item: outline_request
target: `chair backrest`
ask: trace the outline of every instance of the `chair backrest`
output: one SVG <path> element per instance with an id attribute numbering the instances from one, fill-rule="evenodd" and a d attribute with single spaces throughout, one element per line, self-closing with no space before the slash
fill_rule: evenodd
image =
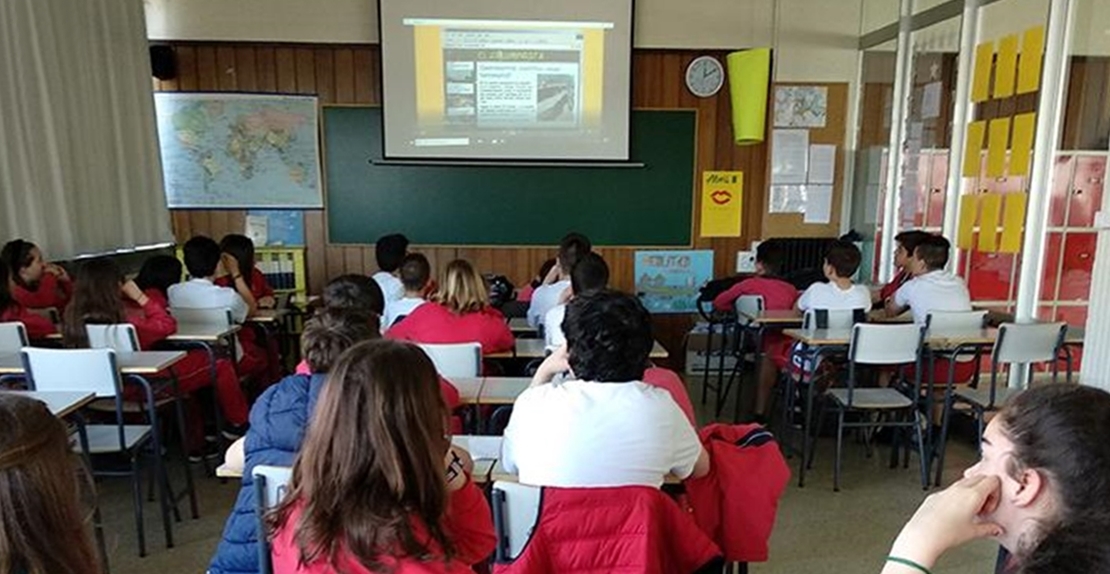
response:
<path id="1" fill-rule="evenodd" d="M 419 345 L 432 361 L 440 375 L 447 378 L 456 377 L 474 377 L 479 376 L 481 369 L 481 344 L 476 343 L 442 344 L 423 344 Z"/>
<path id="2" fill-rule="evenodd" d="M 497 541 L 495 548 L 495 562 L 502 563 L 510 562 L 520 556 L 537 523 L 542 500 L 542 488 L 512 482 L 496 481 L 492 487 L 493 515 Z"/>
<path id="3" fill-rule="evenodd" d="M 987 309 L 976 311 L 932 311 L 927 314 L 926 324 L 930 333 L 972 331 L 983 329 L 986 324 Z"/>
<path id="4" fill-rule="evenodd" d="M 127 323 L 115 324 L 85 325 L 90 348 L 105 348 L 112 349 L 118 352 L 135 352 L 140 350 L 137 334 L 134 325 Z"/>
<path id="5" fill-rule="evenodd" d="M 1024 363 L 1035 363 L 1055 361 L 1063 343 L 1067 327 L 1065 323 L 1003 323 L 999 328 L 992 354 L 992 362 L 1001 364 Z"/>
<path id="6" fill-rule="evenodd" d="M 287 493 L 287 488 L 292 476 L 292 467 L 286 467 L 263 465 L 256 465 L 252 470 L 252 474 L 255 493 L 255 511 L 257 522 L 259 563 L 261 574 L 272 574 L 273 570 L 268 530 L 265 519 L 266 513 L 280 503 Z"/>
<path id="7" fill-rule="evenodd" d="M 915 363 L 918 358 L 924 337 L 925 326 L 913 324 L 858 324 L 853 327 L 849 356 L 852 363 L 879 365 L 897 365 Z"/>
<path id="8" fill-rule="evenodd" d="M 734 303 L 734 306 L 739 322 L 744 323 L 751 322 L 748 317 L 757 315 L 763 312 L 765 308 L 765 302 L 763 296 L 759 295 L 740 295 Z"/>
<path id="9" fill-rule="evenodd" d="M 30 345 L 25 326 L 22 322 L 4 322 L 0 324 L 0 352 L 11 353 L 19 352 L 24 347 Z"/>
<path id="10" fill-rule="evenodd" d="M 866 309 L 808 309 L 803 315 L 803 329 L 850 329 L 854 324 L 866 321 Z"/>
<path id="11" fill-rule="evenodd" d="M 23 361 L 27 376 L 29 388 L 36 391 L 75 391 L 94 392 L 98 398 L 110 398 L 119 396 L 121 385 L 121 380 L 117 364 L 115 351 L 111 349 L 57 349 L 26 347 L 22 350 Z"/>
<path id="12" fill-rule="evenodd" d="M 230 309 L 225 307 L 219 308 L 197 308 L 173 307 L 169 311 L 179 323 L 198 325 L 207 325 L 228 326 L 234 324 L 233 316 Z"/>

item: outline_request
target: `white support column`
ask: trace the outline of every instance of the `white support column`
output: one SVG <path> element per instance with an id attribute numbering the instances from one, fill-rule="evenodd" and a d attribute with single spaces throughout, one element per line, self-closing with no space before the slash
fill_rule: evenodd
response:
<path id="1" fill-rule="evenodd" d="M 880 256 L 879 279 L 882 284 L 891 280 L 894 274 L 893 251 L 894 239 L 897 229 L 902 181 L 902 165 L 904 158 L 905 127 L 912 76 L 912 47 L 911 42 L 913 6 L 915 0 L 901 0 L 894 86 L 892 96 L 892 117 L 889 144 L 882 237 L 880 244 L 876 246 Z"/>
<path id="2" fill-rule="evenodd" d="M 1050 3 L 1043 70 L 1038 104 L 1034 151 L 1020 271 L 1018 279 L 1015 313 L 1017 321 L 1031 321 L 1036 319 L 1040 287 L 1043 275 L 1050 195 L 1057 145 L 1060 139 L 1063 116 L 1062 109 L 1065 102 L 1066 76 L 1068 72 L 1069 52 L 1074 0 L 1054 0 Z"/>
<path id="3" fill-rule="evenodd" d="M 1101 388 L 1110 391 L 1110 226 L 1101 221 L 1103 215 L 1110 213 L 1110 194 L 1104 194 L 1099 216 L 1095 219 L 1098 230 L 1095 259 L 1093 267 L 1084 344 L 1083 362 L 1079 380 L 1084 384 Z"/>
<path id="4" fill-rule="evenodd" d="M 970 102 L 970 90 L 972 79 L 975 49 L 978 39 L 980 0 L 965 0 L 961 23 L 961 31 L 957 75 L 957 81 L 951 140 L 949 146 L 948 174 L 946 189 L 946 197 L 942 233 L 946 237 L 953 239 L 953 249 L 950 260 L 957 261 L 956 238 L 958 231 L 960 200 L 963 183 L 962 167 L 966 140 L 967 123 L 972 119 L 974 109 Z"/>

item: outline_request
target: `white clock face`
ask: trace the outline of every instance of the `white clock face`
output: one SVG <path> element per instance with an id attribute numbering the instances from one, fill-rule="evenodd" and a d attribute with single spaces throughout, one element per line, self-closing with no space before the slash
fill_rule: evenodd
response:
<path id="1" fill-rule="evenodd" d="M 700 56 L 692 61 L 686 69 L 686 84 L 691 93 L 700 97 L 708 97 L 716 94 L 724 84 L 724 70 L 722 64 L 715 58 L 711 56 Z"/>

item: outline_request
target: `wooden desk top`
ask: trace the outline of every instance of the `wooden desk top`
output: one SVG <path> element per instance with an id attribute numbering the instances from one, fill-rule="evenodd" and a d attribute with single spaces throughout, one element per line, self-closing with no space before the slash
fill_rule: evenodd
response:
<path id="1" fill-rule="evenodd" d="M 116 353 L 117 363 L 121 373 L 127 375 L 152 375 L 170 367 L 185 357 L 187 353 L 183 351 L 141 351 L 130 353 Z M 5 353 L 0 355 L 0 374 L 24 374 L 24 369 L 20 353 Z"/>
<path id="2" fill-rule="evenodd" d="M 791 325 L 800 324 L 803 319 L 803 314 L 794 308 L 789 310 L 767 310 L 757 313 L 739 313 L 750 321 L 754 324 L 769 325 Z"/>
<path id="3" fill-rule="evenodd" d="M 783 334 L 791 338 L 811 346 L 844 346 L 848 345 L 851 339 L 851 329 L 816 329 L 812 330 L 797 328 L 783 330 Z"/>
<path id="4" fill-rule="evenodd" d="M 975 345 L 986 346 L 994 344 L 998 332 L 998 328 L 985 328 L 965 331 L 938 331 L 927 333 L 926 338 L 926 343 L 935 349 L 951 349 L 961 345 Z M 815 330 L 793 329 L 787 329 L 782 332 L 787 336 L 811 346 L 844 346 L 849 344 L 851 337 L 851 329 L 819 329 Z M 1084 341 L 1085 331 L 1079 328 L 1069 328 L 1065 337 L 1065 345 L 1082 345 Z"/>
<path id="5" fill-rule="evenodd" d="M 228 325 L 224 326 L 218 325 L 179 323 L 175 333 L 166 337 L 165 341 L 172 342 L 217 342 L 231 334 L 235 333 L 241 329 L 241 325 Z"/>
<path id="6" fill-rule="evenodd" d="M 520 358 L 527 359 L 542 358 L 546 356 L 545 342 L 541 339 L 517 339 L 515 342 L 515 354 L 512 352 L 504 352 L 485 355 L 485 358 L 503 359 L 506 358 Z M 655 341 L 651 352 L 649 358 L 654 359 L 665 359 L 669 357 L 667 350 L 657 341 Z"/>
<path id="7" fill-rule="evenodd" d="M 46 391 L 42 392 L 34 391 L 0 391 L 0 393 L 7 393 L 16 394 L 40 401 L 46 404 L 51 413 L 58 418 L 63 418 L 95 400 L 95 393 L 80 391 Z"/>
<path id="8" fill-rule="evenodd" d="M 536 333 L 538 329 L 528 324 L 527 319 L 522 317 L 514 317 L 508 320 L 508 324 L 511 331 L 515 334 L 527 334 Z"/>
<path id="9" fill-rule="evenodd" d="M 278 322 L 288 314 L 289 310 L 287 309 L 259 309 L 255 314 L 247 318 L 247 322 L 266 324 L 270 324 Z"/>
<path id="10" fill-rule="evenodd" d="M 461 404 L 478 404 L 480 392 L 483 384 L 483 379 L 480 377 L 455 377 L 446 379 L 459 391 Z"/>
<path id="11" fill-rule="evenodd" d="M 515 403 L 516 398 L 528 388 L 532 379 L 528 377 L 485 377 L 478 399 L 478 404 L 489 405 L 510 405 Z"/>

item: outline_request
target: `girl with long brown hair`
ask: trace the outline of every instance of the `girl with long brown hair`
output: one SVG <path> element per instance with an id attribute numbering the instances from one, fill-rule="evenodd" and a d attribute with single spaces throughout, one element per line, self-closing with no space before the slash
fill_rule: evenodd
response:
<path id="1" fill-rule="evenodd" d="M 450 262 L 447 266 L 438 291 L 432 295 L 429 301 L 417 308 L 403 320 L 397 323 L 386 332 L 387 338 L 434 344 L 478 342 L 481 346 L 483 355 L 513 350 L 515 340 L 503 315 L 489 304 L 489 295 L 484 279 L 467 260 L 458 259 Z"/>
<path id="2" fill-rule="evenodd" d="M 90 514 L 82 508 L 77 457 L 72 453 L 64 424 L 52 415 L 42 402 L 13 393 L 0 393 L 0 574 L 98 574 L 99 564 L 88 534 Z"/>
<path id="3" fill-rule="evenodd" d="M 273 538 L 274 572 L 365 574 L 371 572 L 420 573 L 462 573 L 491 554 L 495 541 L 489 506 L 480 490 L 470 481 L 465 452 L 452 448 L 446 430 L 448 412 L 440 393 L 436 371 L 429 358 L 417 346 L 384 340 L 362 342 L 345 352 L 330 372 L 294 467 L 288 497 L 269 517 Z"/>

